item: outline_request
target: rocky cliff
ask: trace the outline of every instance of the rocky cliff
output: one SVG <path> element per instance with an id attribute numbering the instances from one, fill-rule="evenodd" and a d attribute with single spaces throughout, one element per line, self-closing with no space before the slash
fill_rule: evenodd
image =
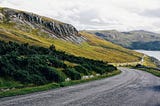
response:
<path id="1" fill-rule="evenodd" d="M 21 11 L 8 8 L 1 8 L 0 11 L 0 22 L 7 23 L 14 23 L 14 27 L 18 28 L 24 31 L 27 31 L 33 29 L 38 29 L 42 32 L 44 32 L 48 34 L 50 36 L 54 38 L 64 39 L 65 40 L 74 42 L 79 43 L 85 41 L 85 38 L 80 35 L 75 27 L 69 24 L 68 24 L 54 20 L 50 18 L 45 17 L 37 15 L 32 13 Z"/>

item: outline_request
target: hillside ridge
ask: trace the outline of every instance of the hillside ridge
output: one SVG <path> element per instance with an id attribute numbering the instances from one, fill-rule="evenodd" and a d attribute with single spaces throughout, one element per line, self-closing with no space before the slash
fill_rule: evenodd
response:
<path id="1" fill-rule="evenodd" d="M 40 46 L 48 48 L 51 44 L 55 45 L 57 51 L 58 50 L 63 51 L 69 54 L 96 60 L 102 60 L 106 62 L 115 63 L 128 62 L 132 62 L 139 61 L 141 58 L 142 54 L 130 50 L 102 39 L 93 34 L 90 34 L 85 32 L 79 31 L 73 26 L 56 20 L 41 16 L 31 13 L 18 10 L 11 9 L 5 8 L 0 8 L 1 19 L 0 26 L 0 40 L 8 42 L 9 41 L 15 42 L 18 43 L 29 43 L 29 45 Z M 54 26 L 50 27 L 50 22 L 56 26 Z M 54 33 L 57 31 L 58 35 Z M 56 30 L 58 29 L 62 31 Z"/>
<path id="2" fill-rule="evenodd" d="M 73 26 L 70 24 L 65 23 L 49 18 L 43 16 L 39 16 L 39 15 L 33 13 L 27 12 L 22 11 L 8 8 L 1 8 L 0 11 L 0 21 L 6 23 L 12 23 L 16 24 L 16 27 L 21 28 L 27 26 L 29 26 L 33 28 L 34 29 L 41 29 L 41 31 L 46 33 L 50 35 L 50 36 L 54 38 L 58 38 L 74 42 L 79 43 L 83 42 L 86 39 L 79 34 L 77 29 Z M 23 30 L 25 30 L 24 28 Z"/>
<path id="3" fill-rule="evenodd" d="M 160 47 L 156 45 L 159 45 L 160 43 L 160 34 L 148 31 L 142 30 L 135 30 L 126 32 L 122 32 L 114 30 L 89 30 L 91 31 L 86 31 L 89 32 L 98 36 L 106 40 L 111 42 L 122 46 L 126 48 L 132 49 L 136 49 L 153 50 L 160 50 Z"/>

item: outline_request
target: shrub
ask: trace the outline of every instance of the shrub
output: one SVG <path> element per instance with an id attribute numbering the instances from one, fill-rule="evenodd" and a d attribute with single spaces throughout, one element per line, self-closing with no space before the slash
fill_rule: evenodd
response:
<path id="1" fill-rule="evenodd" d="M 49 58 L 50 66 L 58 68 L 62 68 L 60 67 L 66 68 L 67 67 L 66 64 L 65 64 L 59 60 L 53 57 L 49 57 L 48 60 Z"/>
<path id="2" fill-rule="evenodd" d="M 90 71 L 93 71 L 92 67 L 90 66 L 92 65 L 86 64 L 82 64 L 83 67 Z"/>
<path id="3" fill-rule="evenodd" d="M 44 75 L 49 82 L 53 81 L 57 82 L 61 82 L 65 81 L 66 76 L 65 75 L 63 72 L 59 71 L 56 69 L 55 68 L 46 66 L 47 67 L 42 67 L 41 73 Z"/>
<path id="4" fill-rule="evenodd" d="M 137 64 L 136 67 L 139 68 L 144 67 L 140 64 Z"/>
<path id="5" fill-rule="evenodd" d="M 79 66 L 75 66 L 74 68 L 76 71 L 85 75 L 89 75 L 90 73 L 85 67 L 78 65 Z"/>
<path id="6" fill-rule="evenodd" d="M 31 80 L 30 77 L 29 73 L 27 71 L 23 70 L 15 70 L 13 75 L 14 79 L 23 83 L 27 83 Z"/>
<path id="7" fill-rule="evenodd" d="M 91 73 L 94 71 L 101 74 L 111 71 L 116 70 L 115 66 L 109 65 L 107 66 L 106 62 L 90 59 L 89 59 L 82 57 L 77 57 L 73 55 L 67 54 L 65 52 L 59 51 L 56 50 L 54 45 L 51 45 L 50 48 L 47 48 L 35 46 L 30 46 L 28 43 L 24 44 L 20 44 L 12 42 L 8 42 L 0 41 L 0 76 L 2 77 L 11 78 L 14 80 L 21 81 L 22 83 L 26 83 L 43 84 L 51 82 L 61 82 L 65 81 L 66 75 L 73 80 L 76 80 L 81 79 L 81 74 L 87 75 Z M 71 63 L 79 64 L 81 65 L 76 66 L 73 68 L 67 67 L 67 65 L 63 63 L 63 61 L 67 61 Z M 64 72 L 60 71 L 54 68 L 61 68 L 65 69 Z"/>
<path id="8" fill-rule="evenodd" d="M 47 83 L 47 81 L 45 77 L 43 76 L 38 75 L 36 74 L 32 74 L 30 77 L 30 82 L 35 84 L 38 85 L 42 85 Z"/>
<path id="9" fill-rule="evenodd" d="M 73 80 L 77 80 L 81 79 L 81 76 L 79 72 L 78 72 L 73 68 L 68 68 L 64 70 L 64 72 L 67 76 Z"/>
<path id="10" fill-rule="evenodd" d="M 107 65 L 109 66 L 104 66 L 106 67 L 105 70 L 105 71 L 110 72 L 115 71 L 113 70 L 117 70 L 117 68 L 116 67 L 112 65 Z"/>
<path id="11" fill-rule="evenodd" d="M 105 72 L 105 69 L 103 69 L 99 67 L 95 67 L 94 71 L 97 73 L 102 74 L 106 73 Z"/>

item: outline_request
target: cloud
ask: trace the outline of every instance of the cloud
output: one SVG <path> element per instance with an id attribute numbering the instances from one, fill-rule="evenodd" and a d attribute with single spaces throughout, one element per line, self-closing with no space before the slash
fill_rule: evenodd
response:
<path id="1" fill-rule="evenodd" d="M 100 20 L 95 18 L 90 20 L 91 22 L 100 23 Z"/>
<path id="2" fill-rule="evenodd" d="M 141 13 L 140 14 L 140 15 L 147 16 L 153 18 L 160 18 L 160 8 L 156 8 L 158 9 L 154 9 L 146 10 Z"/>
<path id="3" fill-rule="evenodd" d="M 8 7 L 33 12 L 42 15 L 50 17 L 64 22 L 72 24 L 78 28 L 79 30 L 88 29 L 114 29 L 122 31 L 135 30 L 140 30 L 138 29 L 153 31 L 160 32 L 159 23 L 160 25 L 160 13 L 159 15 L 160 7 L 159 9 L 160 0 L 78 0 L 80 1 L 72 0 L 0 0 L 0 6 Z"/>

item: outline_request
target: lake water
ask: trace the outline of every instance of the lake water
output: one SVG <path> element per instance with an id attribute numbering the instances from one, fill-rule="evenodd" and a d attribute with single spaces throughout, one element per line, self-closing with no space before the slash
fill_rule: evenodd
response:
<path id="1" fill-rule="evenodd" d="M 159 61 L 160 59 L 160 51 L 153 51 L 141 50 L 135 50 L 135 51 L 146 54 L 146 55 L 154 57 L 158 59 Z"/>

